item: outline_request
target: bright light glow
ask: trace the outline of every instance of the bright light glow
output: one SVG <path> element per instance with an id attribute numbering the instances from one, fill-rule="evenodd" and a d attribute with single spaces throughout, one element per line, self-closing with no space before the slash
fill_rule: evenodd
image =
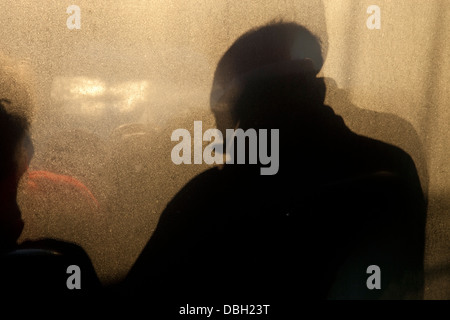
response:
<path id="1" fill-rule="evenodd" d="M 134 107 L 136 103 L 142 102 L 146 101 L 147 95 L 148 81 L 141 81 L 139 82 L 128 82 L 109 88 L 108 92 L 112 95 L 117 97 L 120 101 L 117 106 L 121 112 L 131 111 Z"/>
<path id="2" fill-rule="evenodd" d="M 83 77 L 57 77 L 54 81 L 51 95 L 55 102 L 62 102 L 65 107 L 70 109 L 69 112 L 88 114 L 101 114 L 105 108 L 111 108 L 116 109 L 120 112 L 130 112 L 140 103 L 147 101 L 149 83 L 146 81 L 129 81 L 108 86 L 108 84 L 98 79 Z"/>
<path id="3" fill-rule="evenodd" d="M 81 95 L 96 96 L 101 95 L 105 92 L 105 88 L 103 83 L 97 80 L 83 79 L 76 79 L 71 85 L 70 89 L 70 93 L 76 95 L 80 94 Z"/>
<path id="4" fill-rule="evenodd" d="M 91 97 L 102 96 L 105 92 L 105 83 L 98 79 L 92 79 L 84 77 L 58 77 L 54 79 L 53 84 L 51 95 L 54 100 L 59 101 L 65 101 L 70 100 L 81 99 L 87 97 L 87 96 Z"/>

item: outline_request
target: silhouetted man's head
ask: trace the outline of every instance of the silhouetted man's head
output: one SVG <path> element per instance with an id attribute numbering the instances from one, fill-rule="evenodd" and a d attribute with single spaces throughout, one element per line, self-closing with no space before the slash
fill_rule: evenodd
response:
<path id="1" fill-rule="evenodd" d="M 292 91 L 298 89 L 311 98 L 312 91 L 317 93 L 317 88 L 313 88 L 316 84 L 316 76 L 322 67 L 323 63 L 322 51 L 319 39 L 304 27 L 295 23 L 286 23 L 280 22 L 271 24 L 249 31 L 236 40 L 223 56 L 218 64 L 215 74 L 211 97 L 211 108 L 215 115 L 219 129 L 236 126 L 242 119 L 242 113 L 249 113 L 248 92 L 252 91 L 254 96 L 261 93 L 257 89 L 270 85 L 262 93 L 276 90 Z M 323 102 L 324 92 L 322 87 L 317 98 L 319 102 Z M 239 99 L 246 94 L 247 96 L 244 100 L 246 105 L 240 106 Z M 249 116 L 254 116 L 253 111 L 250 111 Z M 268 100 L 276 96 L 264 98 Z"/>

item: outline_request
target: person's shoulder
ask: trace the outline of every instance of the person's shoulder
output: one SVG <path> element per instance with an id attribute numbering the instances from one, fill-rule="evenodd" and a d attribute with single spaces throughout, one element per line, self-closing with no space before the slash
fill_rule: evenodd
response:
<path id="1" fill-rule="evenodd" d="M 30 293 L 44 296 L 73 295 L 82 295 L 94 293 L 101 289 L 101 284 L 91 261 L 84 249 L 78 245 L 74 243 L 53 239 L 41 239 L 37 240 L 28 240 L 21 243 L 13 250 L 9 252 L 3 261 L 2 268 L 3 274 L 8 276 L 6 280 L 8 290 L 13 292 L 24 290 Z M 82 290 L 71 290 L 67 284 L 67 280 L 72 272 L 82 283 Z"/>
<path id="2" fill-rule="evenodd" d="M 390 177 L 395 177 L 395 180 L 406 188 L 423 197 L 423 189 L 419 177 L 416 165 L 411 155 L 399 147 L 385 142 L 362 136 L 358 136 L 359 142 L 363 150 L 364 160 L 367 164 L 366 167 L 370 169 L 373 173 L 389 173 Z"/>
<path id="3" fill-rule="evenodd" d="M 390 163 L 396 167 L 401 166 L 406 164 L 411 165 L 415 164 L 412 157 L 405 151 L 401 148 L 392 144 L 371 138 L 355 134 L 355 140 L 358 144 L 360 149 L 364 150 L 364 153 L 368 156 L 379 161 L 380 164 L 386 163 Z"/>
<path id="4" fill-rule="evenodd" d="M 49 256 L 52 255 L 58 258 L 57 260 L 66 263 L 78 265 L 86 270 L 95 274 L 92 262 L 89 256 L 83 247 L 75 243 L 57 239 L 45 238 L 34 240 L 26 240 L 18 245 L 16 250 L 19 252 L 24 252 L 27 256 L 30 252 L 32 257 L 34 252 Z"/>
<path id="5" fill-rule="evenodd" d="M 250 165 L 224 165 L 219 167 L 220 166 L 213 167 L 197 175 L 188 182 L 177 194 L 172 200 L 171 202 L 177 202 L 181 200 L 194 200 L 198 197 L 204 200 L 213 199 L 220 195 L 224 196 L 229 193 L 234 193 L 234 189 L 240 186 L 241 182 L 246 181 L 255 180 L 255 177 L 259 177 L 259 167 Z"/>
<path id="6" fill-rule="evenodd" d="M 19 244 L 17 248 L 18 252 L 23 252 L 26 254 L 36 252 L 49 256 L 50 254 L 58 258 L 55 260 L 61 261 L 67 264 L 73 264 L 79 266 L 87 272 L 92 273 L 94 278 L 97 278 L 91 259 L 83 247 L 75 243 L 57 239 L 45 238 L 34 240 L 27 240 Z"/>
<path id="7" fill-rule="evenodd" d="M 197 175 L 184 185 L 174 198 L 174 200 L 186 197 L 192 197 L 194 193 L 204 194 L 204 195 L 208 194 L 218 187 L 218 186 L 222 185 L 221 180 L 225 179 L 221 169 L 217 167 L 212 168 L 208 169 Z"/>
<path id="8" fill-rule="evenodd" d="M 27 240 L 19 244 L 17 248 L 19 250 L 40 250 L 57 253 L 58 254 L 68 254 L 75 255 L 84 257 L 88 257 L 85 251 L 82 247 L 75 243 L 61 240 L 57 239 L 45 238 L 34 240 Z"/>

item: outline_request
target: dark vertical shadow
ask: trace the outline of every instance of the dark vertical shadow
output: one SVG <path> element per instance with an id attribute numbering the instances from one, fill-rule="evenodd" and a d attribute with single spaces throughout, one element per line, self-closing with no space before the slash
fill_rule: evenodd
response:
<path id="1" fill-rule="evenodd" d="M 427 70 L 430 70 L 424 83 L 426 84 L 424 96 L 424 100 L 426 104 L 423 108 L 424 112 L 421 127 L 426 136 L 425 143 L 426 149 L 429 153 L 433 145 L 433 138 L 434 134 L 433 126 L 438 123 L 437 97 L 439 88 L 438 82 L 441 71 L 440 64 L 443 52 L 444 35 L 446 28 L 445 11 L 445 2 L 441 0 L 438 0 L 434 11 L 436 12 L 435 21 L 435 29 L 432 35 L 432 45 L 429 51 L 430 53 L 428 58 L 429 64 Z"/>
<path id="2" fill-rule="evenodd" d="M 445 34 L 448 29 L 446 25 L 446 17 L 449 11 L 448 2 L 440 0 L 432 1 L 434 16 L 434 31 L 429 33 L 431 40 L 431 45 L 428 49 L 426 68 L 428 72 L 424 78 L 422 90 L 424 91 L 420 114 L 421 118 L 420 128 L 424 137 L 424 145 L 428 162 L 430 168 L 434 168 L 434 189 L 430 191 L 429 199 L 428 228 L 427 241 L 429 247 L 435 249 L 429 251 L 427 258 L 426 280 L 427 284 L 426 299 L 448 299 L 450 295 L 450 288 L 448 284 L 450 279 L 450 274 L 446 257 L 442 252 L 448 251 L 448 247 L 443 239 L 447 239 L 445 233 L 448 229 L 441 226 L 446 224 L 446 215 L 450 207 L 448 194 L 440 184 L 440 166 L 449 164 L 443 164 L 442 152 L 439 152 L 440 146 L 438 135 L 443 134 L 439 127 L 439 119 L 442 115 L 439 111 L 440 80 L 444 78 L 447 71 L 443 69 L 441 64 L 444 60 Z M 437 248 L 446 248 L 440 250 Z"/>
<path id="3" fill-rule="evenodd" d="M 350 99 L 350 93 L 346 90 L 338 87 L 336 82 L 330 78 L 325 78 L 327 89 L 327 102 L 338 115 L 342 116 L 347 126 L 355 133 L 388 143 L 401 148 L 407 152 L 414 160 L 420 179 L 425 198 L 428 199 L 429 178 L 426 154 L 421 140 L 414 127 L 407 121 L 397 115 L 358 108 Z"/>

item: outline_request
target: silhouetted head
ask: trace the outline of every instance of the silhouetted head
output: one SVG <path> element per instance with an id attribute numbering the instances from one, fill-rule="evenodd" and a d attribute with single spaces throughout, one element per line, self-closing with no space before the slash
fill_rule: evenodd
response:
<path id="1" fill-rule="evenodd" d="M 12 103 L 6 99 L 0 99 L 0 180 L 2 182 L 10 179 L 15 180 L 19 179 L 23 172 L 23 163 L 25 155 L 22 150 L 23 144 L 27 142 L 30 143 L 28 134 L 29 130 L 29 123 L 27 119 L 20 115 L 9 113 L 5 105 Z"/>
<path id="2" fill-rule="evenodd" d="M 27 169 L 34 151 L 29 132 L 30 125 L 29 121 L 34 104 L 34 100 L 31 94 L 31 75 L 26 64 L 18 62 L 0 53 L 0 251 L 12 249 L 21 233 L 23 229 L 23 223 L 17 201 L 17 197 L 18 187 L 20 179 Z"/>
<path id="3" fill-rule="evenodd" d="M 32 69 L 25 61 L 18 61 L 0 53 L 0 251 L 11 249 L 15 244 L 23 229 L 23 223 L 17 201 L 17 191 L 20 179 L 27 169 L 34 151 L 29 131 L 30 127 L 30 121 L 36 101 L 34 85 L 35 79 Z"/>
<path id="4" fill-rule="evenodd" d="M 10 104 L 8 100 L 2 99 L 0 102 L 0 197 L 0 251 L 5 250 L 13 246 L 21 234 L 23 227 L 23 223 L 17 203 L 17 191 L 19 180 L 27 168 L 33 153 L 33 149 L 29 133 L 29 124 L 26 118 L 16 114 L 9 113 L 5 105 Z"/>
<path id="5" fill-rule="evenodd" d="M 256 118 L 267 119 L 275 117 L 282 112 L 294 109 L 303 112 L 313 105 L 322 104 L 325 96 L 325 86 L 315 77 L 323 65 L 323 60 L 320 40 L 306 28 L 296 23 L 276 22 L 249 31 L 236 40 L 232 46 L 228 49 L 219 62 L 215 73 L 210 102 L 212 111 L 215 115 L 219 129 L 235 127 L 239 122 L 239 126 L 251 118 L 254 123 Z"/>
<path id="6" fill-rule="evenodd" d="M 19 179 L 28 163 L 33 152 L 31 140 L 29 133 L 32 112 L 36 102 L 32 85 L 32 80 L 33 76 L 30 68 L 26 63 L 17 61 L 5 55 L 0 52 L 0 182 L 4 183 L 5 180 L 9 180 L 14 181 Z"/>

